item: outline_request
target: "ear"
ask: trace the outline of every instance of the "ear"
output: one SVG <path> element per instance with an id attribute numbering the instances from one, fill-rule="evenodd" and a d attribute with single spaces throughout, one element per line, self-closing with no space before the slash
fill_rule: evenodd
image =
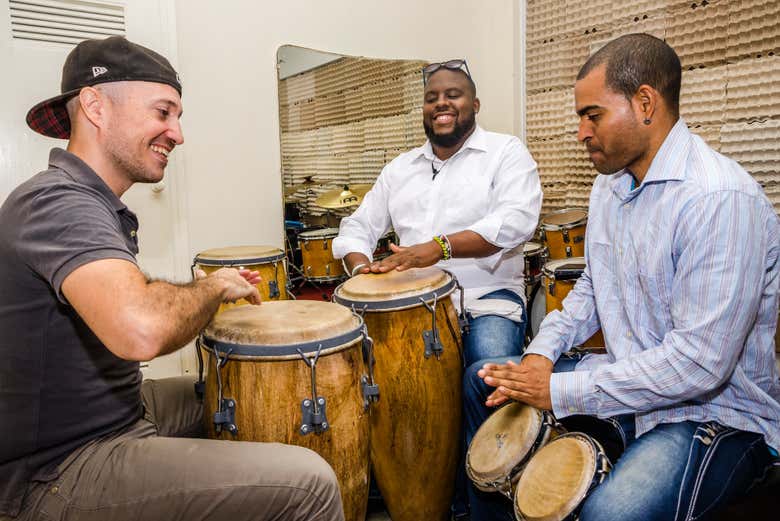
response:
<path id="1" fill-rule="evenodd" d="M 632 104 L 637 117 L 641 121 L 648 120 L 652 120 L 658 111 L 661 98 L 659 92 L 649 85 L 644 84 L 640 86 L 632 99 Z"/>
<path id="2" fill-rule="evenodd" d="M 475 98 L 473 103 L 473 107 L 475 114 L 478 113 L 479 113 L 480 107 L 480 102 L 479 98 Z"/>
<path id="3" fill-rule="evenodd" d="M 103 128 L 106 122 L 108 109 L 108 101 L 107 96 L 96 89 L 91 87 L 83 87 L 79 94 L 79 104 L 81 111 L 88 120 L 97 128 Z"/>

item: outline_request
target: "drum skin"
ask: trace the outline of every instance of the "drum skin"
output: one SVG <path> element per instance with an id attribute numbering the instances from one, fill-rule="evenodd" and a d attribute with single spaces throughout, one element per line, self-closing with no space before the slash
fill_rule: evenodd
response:
<path id="1" fill-rule="evenodd" d="M 217 248 L 201 252 L 195 257 L 194 265 L 208 274 L 212 273 L 223 267 L 233 267 L 237 269 L 247 269 L 258 272 L 262 280 L 256 285 L 264 302 L 272 300 L 288 300 L 286 285 L 287 281 L 286 268 L 284 262 L 284 254 L 282 250 L 269 246 L 238 246 L 240 247 Z M 234 303 L 224 303 L 219 306 L 219 312 L 249 303 L 244 299 L 240 299 Z M 279 295 L 271 299 L 269 282 L 276 281 Z M 246 260 L 254 259 L 269 259 L 265 261 L 262 260 L 256 263 L 247 264 Z"/>
<path id="2" fill-rule="evenodd" d="M 546 305 L 546 310 L 548 314 L 553 311 L 563 309 L 563 301 L 576 283 L 577 279 L 569 280 L 551 280 L 547 273 L 548 269 L 543 273 L 542 282 L 542 286 L 545 293 Z M 581 347 L 592 348 L 605 348 L 605 342 L 601 330 L 598 330 L 595 334 L 583 343 Z M 553 287 L 553 294 L 550 293 L 550 286 L 551 282 Z M 579 258 L 583 261 L 584 265 L 584 259 Z"/>
<path id="3" fill-rule="evenodd" d="M 587 210 L 570 209 L 551 213 L 542 217 L 541 226 L 544 231 L 545 243 L 549 252 L 549 259 L 564 259 L 570 257 L 584 257 L 584 249 L 587 218 Z M 564 229 L 568 236 L 568 241 L 565 240 Z M 567 246 L 572 250 L 569 254 L 566 250 Z"/>
<path id="4" fill-rule="evenodd" d="M 217 385 L 213 351 L 204 348 L 209 360 L 204 399 L 204 418 L 208 436 L 214 439 L 243 441 L 276 442 L 306 447 L 320 454 L 333 468 L 338 478 L 347 521 L 364 521 L 367 508 L 369 480 L 369 413 L 364 409 L 360 379 L 366 372 L 361 349 L 361 340 L 357 340 L 347 347 L 339 351 L 321 355 L 316 365 L 317 383 L 317 394 L 326 399 L 326 415 L 331 428 L 322 433 L 302 435 L 299 430 L 302 422 L 301 401 L 311 397 L 311 371 L 303 360 L 230 359 L 222 369 L 223 397 L 234 399 L 236 404 L 235 418 L 238 431 L 235 436 L 225 431 L 217 433 L 212 420 L 217 400 Z M 305 301 L 288 301 L 280 304 L 298 305 Z M 268 308 L 277 303 L 265 303 L 258 307 Z M 314 302 L 328 306 L 340 306 L 323 302 Z M 279 314 L 280 321 L 285 322 L 284 314 Z"/>
<path id="5" fill-rule="evenodd" d="M 304 274 L 306 278 L 316 281 L 329 281 L 338 280 L 344 277 L 345 273 L 341 262 L 334 259 L 332 251 L 332 241 L 338 234 L 338 228 L 325 229 L 305 232 L 298 235 L 298 239 L 302 256 Z"/>
<path id="6" fill-rule="evenodd" d="M 371 406 L 370 450 L 372 470 L 392 521 L 446 521 L 450 519 L 450 509 L 459 459 L 462 403 L 461 395 L 462 367 L 457 316 L 451 300 L 448 296 L 439 299 L 436 308 L 436 319 L 440 338 L 444 348 L 440 359 L 433 356 L 425 359 L 422 332 L 431 328 L 431 314 L 422 304 L 407 309 L 379 312 L 365 311 L 364 318 L 369 336 L 373 338 L 375 359 L 374 378 L 379 387 L 380 399 Z M 400 272 L 389 272 L 390 278 L 401 277 Z M 360 275 L 352 280 L 362 277 L 384 277 L 384 275 Z"/>

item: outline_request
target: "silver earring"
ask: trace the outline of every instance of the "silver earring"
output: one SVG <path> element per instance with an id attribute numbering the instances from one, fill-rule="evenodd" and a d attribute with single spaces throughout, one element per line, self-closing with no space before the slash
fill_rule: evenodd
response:
<path id="1" fill-rule="evenodd" d="M 650 125 L 651 124 L 651 120 L 649 118 L 645 118 L 647 119 L 644 119 L 643 123 L 646 125 Z"/>

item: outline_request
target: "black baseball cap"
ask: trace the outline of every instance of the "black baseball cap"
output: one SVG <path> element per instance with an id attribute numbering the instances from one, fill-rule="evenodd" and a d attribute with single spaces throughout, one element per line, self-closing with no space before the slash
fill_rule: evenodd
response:
<path id="1" fill-rule="evenodd" d="M 149 49 L 134 43 L 121 36 L 113 36 L 102 40 L 93 39 L 80 42 L 67 57 L 62 71 L 61 94 L 37 104 L 27 113 L 26 120 L 31 129 L 45 136 L 66 139 L 70 137 L 70 121 L 65 105 L 69 99 L 78 94 L 83 87 L 104 83 L 122 81 L 146 81 L 167 84 L 175 88 L 181 96 L 182 88 L 179 76 L 165 57 Z"/>

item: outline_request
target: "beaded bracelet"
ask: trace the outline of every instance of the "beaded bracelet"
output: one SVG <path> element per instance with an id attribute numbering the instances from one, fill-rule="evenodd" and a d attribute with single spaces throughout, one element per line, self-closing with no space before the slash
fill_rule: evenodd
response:
<path id="1" fill-rule="evenodd" d="M 441 235 L 437 236 L 434 236 L 433 239 L 442 249 L 442 260 L 449 260 L 451 257 L 451 248 L 448 240 L 446 235 Z"/>

